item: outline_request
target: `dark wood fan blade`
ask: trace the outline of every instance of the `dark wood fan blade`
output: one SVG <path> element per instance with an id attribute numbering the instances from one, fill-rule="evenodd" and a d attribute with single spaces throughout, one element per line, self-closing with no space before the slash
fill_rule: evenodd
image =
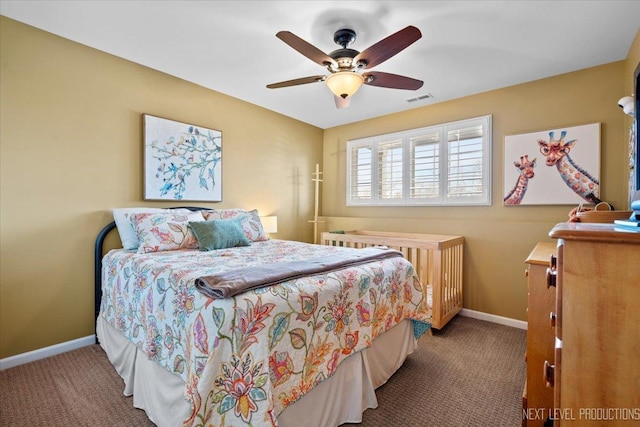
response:
<path id="1" fill-rule="evenodd" d="M 266 87 L 272 89 L 293 86 L 311 83 L 320 82 L 325 80 L 327 76 L 321 75 L 315 75 L 317 76 L 312 76 L 301 78 L 285 81 L 280 82 L 267 85 Z"/>
<path id="2" fill-rule="evenodd" d="M 376 66 L 390 58 L 406 48 L 422 37 L 420 30 L 413 26 L 409 26 L 389 36 L 366 49 L 354 58 L 354 64 L 362 63 L 364 68 L 372 68 Z"/>
<path id="3" fill-rule="evenodd" d="M 398 89 L 417 90 L 423 86 L 423 81 L 399 75 L 388 73 L 372 71 L 372 72 L 363 73 L 364 80 L 364 84 L 374 86 Z"/>
<path id="4" fill-rule="evenodd" d="M 346 108 L 350 105 L 350 101 L 351 97 L 343 98 L 339 96 L 334 95 L 335 105 L 336 103 L 336 108 L 341 109 Z"/>
<path id="5" fill-rule="evenodd" d="M 337 67 L 337 64 L 335 60 L 314 46 L 289 31 L 281 31 L 276 34 L 276 36 L 291 47 L 317 64 L 324 66 L 333 65 Z"/>

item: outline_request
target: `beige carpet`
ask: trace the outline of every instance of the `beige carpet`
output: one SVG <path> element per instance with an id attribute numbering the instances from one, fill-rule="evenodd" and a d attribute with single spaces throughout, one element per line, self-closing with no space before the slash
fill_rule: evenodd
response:
<path id="1" fill-rule="evenodd" d="M 525 331 L 459 316 L 442 330 L 420 339 L 420 347 L 388 382 L 377 390 L 379 408 L 365 411 L 362 423 L 348 426 L 376 427 L 519 426 L 521 422 L 521 398 L 525 375 L 524 359 L 526 335 Z M 0 426 L 89 426 L 93 427 L 132 426 L 153 426 L 142 411 L 132 407 L 132 399 L 123 396 L 123 383 L 97 344 L 0 372 Z"/>

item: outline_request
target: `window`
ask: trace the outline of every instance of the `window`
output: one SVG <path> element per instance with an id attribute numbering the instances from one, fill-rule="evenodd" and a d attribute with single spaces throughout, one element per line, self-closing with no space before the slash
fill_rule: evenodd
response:
<path id="1" fill-rule="evenodd" d="M 347 145 L 347 206 L 402 205 L 491 205 L 491 115 L 483 117 L 423 128 L 349 141 Z"/>

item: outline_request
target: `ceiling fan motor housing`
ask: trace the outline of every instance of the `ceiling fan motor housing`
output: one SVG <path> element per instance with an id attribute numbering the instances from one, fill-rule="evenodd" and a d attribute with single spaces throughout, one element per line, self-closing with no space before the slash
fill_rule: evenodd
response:
<path id="1" fill-rule="evenodd" d="M 338 65 L 338 70 L 349 70 L 353 68 L 353 58 L 359 54 L 359 52 L 352 49 L 344 48 L 342 49 L 338 49 L 328 54 L 328 55 L 335 60 Z"/>
<path id="2" fill-rule="evenodd" d="M 346 48 L 356 40 L 356 34 L 354 30 L 349 29 L 348 28 L 337 30 L 334 34 L 334 42 L 339 45 L 346 49 Z"/>
<path id="3" fill-rule="evenodd" d="M 337 49 L 329 53 L 328 56 L 335 60 L 338 66 L 337 68 L 333 67 L 328 67 L 330 71 L 334 72 L 347 70 L 351 70 L 354 68 L 353 59 L 361 52 L 347 47 L 356 40 L 356 32 L 350 29 L 340 29 L 334 33 L 334 42 L 342 47 L 341 49 Z"/>

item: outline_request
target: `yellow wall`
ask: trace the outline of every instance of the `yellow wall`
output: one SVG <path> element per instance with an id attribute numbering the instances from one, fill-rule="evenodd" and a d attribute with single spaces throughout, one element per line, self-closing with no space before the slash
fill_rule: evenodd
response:
<path id="1" fill-rule="evenodd" d="M 601 198 L 621 208 L 626 208 L 628 175 L 625 169 L 627 150 L 624 116 L 616 103 L 625 92 L 625 60 L 593 68 L 424 107 L 400 113 L 325 130 L 323 160 L 323 212 L 325 229 L 365 229 L 463 235 L 466 239 L 464 277 L 464 308 L 526 321 L 526 283 L 523 261 L 538 241 L 550 241 L 547 234 L 554 224 L 565 221 L 572 206 L 503 206 L 503 147 L 505 135 L 509 135 L 600 122 L 601 126 Z M 345 203 L 345 150 L 347 140 L 454 121 L 489 114 L 493 116 L 492 181 L 493 205 L 483 207 L 347 207 Z M 468 78 L 474 78 L 472 68 Z M 432 91 L 437 98 L 437 87 Z"/>
<path id="2" fill-rule="evenodd" d="M 36 29 L 1 16 L 0 27 L 1 78 L 0 153 L 1 254 L 0 259 L 0 358 L 93 334 L 93 242 L 98 231 L 112 219 L 110 208 L 131 206 L 169 206 L 173 204 L 142 201 L 142 114 L 146 113 L 221 130 L 223 135 L 223 202 L 209 205 L 219 207 L 258 208 L 262 214 L 277 214 L 280 226 L 276 237 L 312 241 L 312 228 L 306 221 L 312 218 L 314 205 L 312 175 L 322 152 L 322 130 L 275 113 Z"/>
<path id="3" fill-rule="evenodd" d="M 0 358 L 93 334 L 93 244 L 96 233 L 111 220 L 110 209 L 115 207 L 172 205 L 142 200 L 142 112 L 217 129 L 223 132 L 223 202 L 210 206 L 257 208 L 264 214 L 278 214 L 279 238 L 312 241 L 309 219 L 313 216 L 313 185 L 310 179 L 316 163 L 322 162 L 324 228 L 368 229 L 446 233 L 466 236 L 465 308 L 525 320 L 526 292 L 523 261 L 537 240 L 549 240 L 546 234 L 555 223 L 564 221 L 571 206 L 502 207 L 502 154 L 504 135 L 597 122 L 602 123 L 602 197 L 618 206 L 626 205 L 626 130 L 629 125 L 615 102 L 630 91 L 630 76 L 640 57 L 640 39 L 636 36 L 628 60 L 336 128 L 322 130 L 238 100 L 35 29 L 0 16 Z M 346 140 L 488 114 L 493 114 L 493 206 L 469 208 L 346 208 L 344 200 L 344 151 Z"/>

